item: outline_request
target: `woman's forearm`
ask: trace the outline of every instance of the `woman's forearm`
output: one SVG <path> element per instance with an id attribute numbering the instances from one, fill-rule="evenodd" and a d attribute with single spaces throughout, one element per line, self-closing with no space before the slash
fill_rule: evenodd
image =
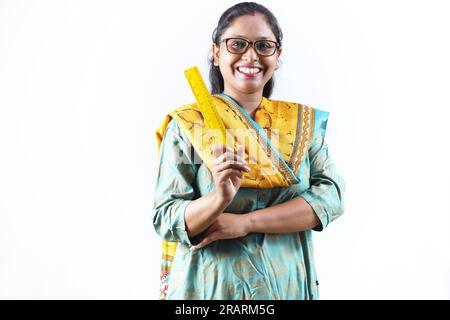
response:
<path id="1" fill-rule="evenodd" d="M 302 197 L 298 196 L 298 197 L 277 205 L 262 209 L 247 213 L 244 216 L 247 223 L 249 234 L 250 232 L 269 233 L 284 233 L 304 231 L 304 230 L 311 229 L 320 224 L 320 221 L 309 204 Z"/>
<path id="2" fill-rule="evenodd" d="M 223 211 L 227 205 L 220 201 L 214 190 L 206 195 L 200 198 L 190 202 L 186 208 L 185 213 L 185 218 L 186 230 L 190 238 L 199 234 L 209 227 L 214 221 Z"/>

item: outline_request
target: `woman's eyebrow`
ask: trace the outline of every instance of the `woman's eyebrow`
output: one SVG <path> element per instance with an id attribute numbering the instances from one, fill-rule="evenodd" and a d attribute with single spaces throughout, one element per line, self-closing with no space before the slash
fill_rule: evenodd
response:
<path id="1" fill-rule="evenodd" d="M 259 40 L 270 40 L 270 37 L 263 36 L 261 37 L 256 38 Z M 234 35 L 229 37 L 244 38 L 248 39 L 246 38 L 249 38 L 243 35 Z"/>

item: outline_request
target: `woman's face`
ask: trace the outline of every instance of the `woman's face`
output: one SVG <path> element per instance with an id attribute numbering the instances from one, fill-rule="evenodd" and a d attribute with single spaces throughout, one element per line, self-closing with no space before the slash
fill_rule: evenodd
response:
<path id="1" fill-rule="evenodd" d="M 279 47 L 273 56 L 259 56 L 255 51 L 253 46 L 249 46 L 246 52 L 241 54 L 234 54 L 229 52 L 226 47 L 225 41 L 223 41 L 218 48 L 213 42 L 213 49 L 214 64 L 219 66 L 222 75 L 224 79 L 224 91 L 227 93 L 232 93 L 236 95 L 257 93 L 262 95 L 263 89 L 265 85 L 273 75 L 274 71 L 278 68 L 277 64 L 278 58 L 283 50 Z M 220 40 L 228 38 L 242 38 L 252 42 L 261 39 L 277 41 L 275 36 L 266 20 L 264 15 L 257 13 L 254 15 L 249 14 L 236 18 L 222 36 Z M 261 70 L 251 76 L 246 75 L 239 67 L 251 65 L 259 68 Z"/>

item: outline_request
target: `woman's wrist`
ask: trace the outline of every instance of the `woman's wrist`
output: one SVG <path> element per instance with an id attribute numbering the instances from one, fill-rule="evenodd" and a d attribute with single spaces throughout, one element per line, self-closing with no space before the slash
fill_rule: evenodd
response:
<path id="1" fill-rule="evenodd" d="M 210 193 L 212 205 L 216 212 L 222 213 L 225 209 L 230 203 L 219 196 L 216 190 L 215 190 Z"/>
<path id="2" fill-rule="evenodd" d="M 242 219 L 242 223 L 245 231 L 247 234 L 254 232 L 255 232 L 254 225 L 255 227 L 255 211 L 252 211 L 241 215 Z"/>

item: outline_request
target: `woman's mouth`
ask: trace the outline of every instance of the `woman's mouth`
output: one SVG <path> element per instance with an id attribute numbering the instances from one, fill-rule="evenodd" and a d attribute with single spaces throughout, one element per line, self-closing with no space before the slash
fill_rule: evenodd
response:
<path id="1" fill-rule="evenodd" d="M 245 67 L 237 67 L 237 71 L 246 77 L 254 77 L 262 71 L 262 69 L 257 67 L 253 67 L 249 68 Z"/>

